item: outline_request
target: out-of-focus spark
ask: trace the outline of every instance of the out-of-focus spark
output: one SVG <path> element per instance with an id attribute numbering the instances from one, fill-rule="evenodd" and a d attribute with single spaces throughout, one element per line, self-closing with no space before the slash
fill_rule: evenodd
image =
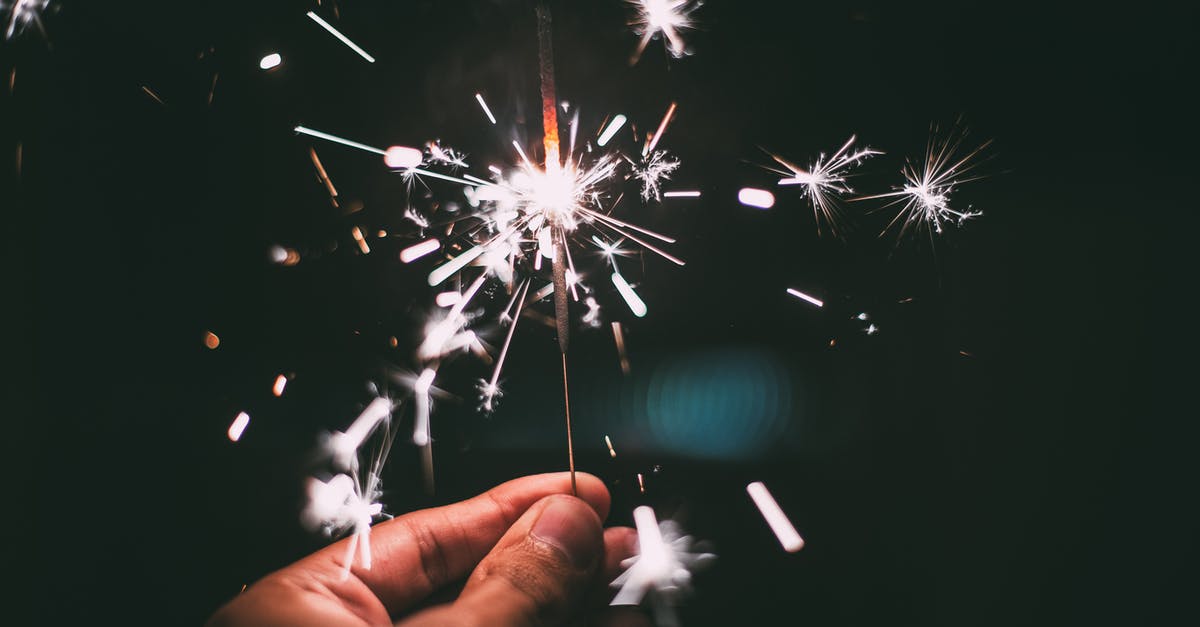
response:
<path id="1" fill-rule="evenodd" d="M 204 345 L 211 350 L 215 350 L 220 345 L 220 338 L 214 333 L 210 331 L 206 331 L 204 337 Z"/>
<path id="2" fill-rule="evenodd" d="M 384 151 L 384 159 L 385 163 L 389 168 L 398 169 L 410 169 L 415 168 L 421 164 L 424 158 L 423 152 L 419 149 L 403 146 L 391 146 Z"/>
<path id="3" fill-rule="evenodd" d="M 149 96 L 161 105 L 165 106 L 165 102 L 152 90 L 148 86 L 142 85 L 142 90 Z"/>
<path id="4" fill-rule="evenodd" d="M 415 260 L 436 251 L 441 247 L 441 243 L 435 238 L 431 238 L 417 244 L 412 245 L 402 250 L 399 255 L 400 260 L 404 263 L 410 263 Z"/>
<path id="5" fill-rule="evenodd" d="M 440 307 L 451 307 L 461 301 L 462 297 L 462 293 L 455 291 L 451 291 L 447 292 L 440 292 L 435 298 L 435 304 Z"/>
<path id="6" fill-rule="evenodd" d="M 374 63 L 375 59 L 364 50 L 339 31 L 334 27 L 319 16 L 315 12 L 309 11 L 307 14 L 311 19 L 321 26 L 370 63 Z"/>
<path id="7" fill-rule="evenodd" d="M 806 301 L 818 307 L 823 307 L 823 301 L 792 288 L 788 288 L 787 293 Z"/>
<path id="8" fill-rule="evenodd" d="M 319 180 L 324 184 L 328 192 L 331 202 L 335 208 L 339 205 L 337 200 L 338 194 L 336 189 L 326 171 L 315 150 L 310 147 L 309 150 L 310 156 L 318 175 Z"/>
<path id="9" fill-rule="evenodd" d="M 370 254 L 370 248 L 358 226 L 353 226 L 351 232 L 353 237 L 363 254 Z"/>
<path id="10" fill-rule="evenodd" d="M 270 248 L 270 257 L 272 262 L 288 267 L 296 265 L 300 259 L 300 255 L 296 250 L 275 245 Z"/>
<path id="11" fill-rule="evenodd" d="M 738 193 L 738 199 L 741 204 L 757 208 L 768 209 L 774 205 L 775 199 L 773 194 L 769 191 L 755 188 L 742 188 Z"/>
<path id="12" fill-rule="evenodd" d="M 869 148 L 851 149 L 857 138 L 853 135 L 830 158 L 821 153 L 809 168 L 803 168 L 773 153 L 768 153 L 776 162 L 784 167 L 787 171 L 771 170 L 785 177 L 777 181 L 780 186 L 798 185 L 803 187 L 802 196 L 806 197 L 812 206 L 819 234 L 823 225 L 827 225 L 833 235 L 837 236 L 841 220 L 837 198 L 839 194 L 853 193 L 847 182 L 848 170 L 870 156 L 883 153 Z"/>
<path id="13" fill-rule="evenodd" d="M 239 413 L 229 427 L 227 431 L 228 438 L 234 442 L 238 442 L 249 422 L 250 418 L 249 414 L 243 411 Z"/>
<path id="14" fill-rule="evenodd" d="M 642 473 L 637 473 L 637 478 L 639 486 L 640 492 L 645 495 L 645 487 L 644 478 Z"/>
<path id="15" fill-rule="evenodd" d="M 626 345 L 624 337 L 622 325 L 618 320 L 611 323 L 613 332 L 615 344 L 618 354 L 621 370 L 624 375 L 629 375 L 631 370 L 630 362 L 626 352 Z"/>
<path id="16" fill-rule="evenodd" d="M 878 333 L 879 329 L 874 323 L 867 325 L 869 326 L 863 330 L 868 335 L 873 335 Z"/>
<path id="17" fill-rule="evenodd" d="M 635 51 L 630 60 L 630 64 L 636 64 L 650 41 L 659 33 L 663 35 L 665 46 L 672 56 L 679 58 L 685 54 L 687 48 L 680 32 L 692 27 L 691 12 L 697 8 L 699 3 L 693 5 L 691 0 L 626 0 L 637 9 L 637 14 L 630 24 L 641 38 Z"/>
<path id="18" fill-rule="evenodd" d="M 672 173 L 680 166 L 680 162 L 663 151 L 654 151 L 640 163 L 632 163 L 635 178 L 642 182 L 641 197 L 644 202 L 648 201 L 653 197 L 656 201 L 661 199 L 660 185 L 665 181 L 669 180 Z"/>
<path id="19" fill-rule="evenodd" d="M 605 147 L 608 143 L 623 126 L 627 120 L 626 116 L 622 114 L 615 115 L 596 141 L 599 147 Z"/>
<path id="20" fill-rule="evenodd" d="M 535 168 L 518 141 L 514 140 L 513 139 L 512 144 L 517 152 L 525 166 L 531 170 L 535 170 Z"/>
<path id="21" fill-rule="evenodd" d="M 480 93 L 476 93 L 475 97 L 477 101 L 492 125 L 496 125 L 497 121 L 493 114 Z"/>
<path id="22" fill-rule="evenodd" d="M 389 420 L 391 416 L 392 404 L 391 400 L 385 397 L 378 397 L 371 402 L 360 414 L 345 432 L 335 432 L 330 435 L 326 443 L 326 450 L 333 462 L 341 469 L 350 470 L 356 469 L 358 464 L 357 454 L 359 449 L 366 440 L 379 426 Z"/>
<path id="23" fill-rule="evenodd" d="M 982 215 L 982 211 L 974 211 L 969 208 L 961 211 L 950 206 L 950 195 L 961 185 L 984 177 L 974 171 L 981 162 L 975 158 L 991 144 L 990 139 L 970 150 L 961 148 L 967 132 L 956 127 L 943 137 L 935 127 L 931 133 L 922 163 L 907 161 L 901 171 L 906 183 L 896 191 L 854 199 L 895 198 L 884 207 L 901 204 L 901 209 L 880 235 L 899 224 L 899 237 L 911 230 L 928 229 L 931 235 L 943 233 L 943 224 L 949 222 L 959 225 L 972 218 Z"/>
<path id="24" fill-rule="evenodd" d="M 10 6 L 5 35 L 6 39 L 10 39 L 32 24 L 45 37 L 45 31 L 41 19 L 41 14 L 50 5 L 50 0 L 16 0 L 11 3 L 0 2 L 0 10 Z"/>
<path id="25" fill-rule="evenodd" d="M 652 153 L 660 140 L 672 118 L 677 107 L 676 103 L 672 102 L 654 134 L 648 138 L 648 140 L 642 151 L 642 156 L 644 157 Z"/>
<path id="26" fill-rule="evenodd" d="M 207 105 L 211 106 L 213 102 L 215 91 L 219 77 L 219 72 L 214 72 L 212 81 L 210 86 L 210 90 L 207 99 Z"/>
<path id="27" fill-rule="evenodd" d="M 431 368 L 425 368 L 414 385 L 415 405 L 416 406 L 413 439 L 415 445 L 425 447 L 431 442 L 430 432 L 431 388 L 437 371 Z"/>
<path id="28" fill-rule="evenodd" d="M 282 62 L 282 56 L 278 53 L 271 53 L 261 58 L 259 64 L 260 69 L 265 70 L 269 70 L 278 67 Z"/>
<path id="29" fill-rule="evenodd" d="M 381 155 L 387 155 L 385 150 L 370 146 L 354 141 L 302 126 L 295 126 L 294 132 L 311 136 Z"/>
<path id="30" fill-rule="evenodd" d="M 681 190 L 679 191 L 673 191 L 663 192 L 662 196 L 666 198 L 681 197 L 701 197 L 701 191 L 695 190 Z"/>
<path id="31" fill-rule="evenodd" d="M 613 446 L 611 440 L 608 435 L 604 435 L 604 439 L 607 447 L 610 454 L 610 457 L 615 458 L 617 455 Z"/>
<path id="32" fill-rule="evenodd" d="M 611 277 L 612 282 L 635 316 L 640 317 L 644 317 L 648 310 L 646 305 L 620 273 L 614 272 Z"/>
<path id="33" fill-rule="evenodd" d="M 804 541 L 778 504 L 762 482 L 752 482 L 747 487 L 747 491 L 783 547 L 788 552 L 795 552 L 804 547 Z"/>
<path id="34" fill-rule="evenodd" d="M 693 537 L 684 535 L 675 521 L 658 522 L 652 508 L 640 505 L 633 514 L 638 536 L 638 554 L 620 563 L 626 570 L 609 585 L 619 588 L 610 605 L 637 605 L 650 593 L 657 625 L 673 625 L 677 623 L 674 608 L 690 589 L 692 570 L 716 559 L 712 553 L 693 552 Z"/>
<path id="35" fill-rule="evenodd" d="M 281 397 L 288 381 L 288 377 L 283 374 L 278 374 L 273 384 L 272 389 L 273 396 Z"/>

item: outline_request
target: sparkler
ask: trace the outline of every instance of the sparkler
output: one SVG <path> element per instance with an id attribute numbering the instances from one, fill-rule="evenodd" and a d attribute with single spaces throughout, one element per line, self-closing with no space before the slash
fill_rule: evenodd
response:
<path id="1" fill-rule="evenodd" d="M 634 30 L 641 38 L 635 51 L 630 60 L 631 65 L 637 63 L 649 42 L 659 35 L 663 37 L 665 46 L 669 53 L 676 58 L 682 57 L 686 52 L 686 46 L 680 31 L 691 29 L 693 22 L 690 15 L 701 3 L 690 0 L 627 0 L 638 12 L 630 23 Z"/>
<path id="2" fill-rule="evenodd" d="M 971 150 L 962 150 L 966 132 L 956 127 L 944 136 L 940 136 L 936 127 L 932 129 L 923 159 L 919 164 L 908 159 L 901 170 L 906 183 L 896 191 L 855 199 L 860 200 L 895 198 L 883 207 L 902 204 L 901 209 L 880 235 L 898 225 L 901 239 L 908 231 L 927 230 L 931 236 L 943 233 L 943 224 L 950 223 L 960 225 L 968 220 L 982 215 L 981 211 L 955 209 L 950 206 L 950 196 L 959 185 L 982 178 L 975 170 L 981 162 L 976 158 L 992 143 L 989 139 Z"/>
<path id="3" fill-rule="evenodd" d="M 677 623 L 673 608 L 690 589 L 692 571 L 711 562 L 716 555 L 703 552 L 693 552 L 693 537 L 683 534 L 678 524 L 670 520 L 659 522 L 650 506 L 639 506 L 633 513 L 638 536 L 638 554 L 620 563 L 626 570 L 609 585 L 620 588 L 609 605 L 638 605 L 650 593 L 658 625 L 672 625 Z"/>
<path id="4" fill-rule="evenodd" d="M 812 206 L 819 234 L 822 232 L 822 224 L 827 225 L 833 235 L 837 237 L 841 219 L 837 198 L 838 194 L 853 193 L 847 182 L 848 170 L 870 156 L 883 153 L 869 148 L 851 149 L 856 139 L 853 135 L 833 155 L 827 158 L 824 153 L 820 154 L 809 168 L 802 168 L 776 154 L 768 153 L 776 162 L 784 167 L 786 171 L 767 168 L 785 177 L 777 181 L 780 186 L 798 185 L 802 187 L 802 196 L 807 198 Z"/>

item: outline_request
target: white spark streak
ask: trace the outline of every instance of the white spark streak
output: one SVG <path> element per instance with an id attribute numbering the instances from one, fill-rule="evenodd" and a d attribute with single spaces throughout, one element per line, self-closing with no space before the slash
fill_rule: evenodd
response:
<path id="1" fill-rule="evenodd" d="M 806 301 L 818 307 L 823 307 L 823 301 L 792 288 L 788 288 L 787 293 Z"/>
<path id="2" fill-rule="evenodd" d="M 752 482 L 747 487 L 747 491 L 773 531 L 783 547 L 788 552 L 795 552 L 804 547 L 804 541 L 768 490 L 762 482 Z"/>
<path id="3" fill-rule="evenodd" d="M 249 414 L 243 411 L 239 413 L 229 427 L 227 433 L 229 439 L 234 442 L 238 442 L 249 422 L 250 418 Z"/>
<path id="4" fill-rule="evenodd" d="M 432 238 L 408 247 L 401 251 L 399 257 L 403 263 L 410 263 L 415 260 L 438 250 L 442 246 L 436 238 Z"/>
<path id="5" fill-rule="evenodd" d="M 443 307 L 450 307 L 460 302 L 462 298 L 462 294 L 456 291 L 438 293 L 435 299 L 436 306 Z"/>
<path id="6" fill-rule="evenodd" d="M 800 185 L 803 189 L 802 196 L 807 198 L 812 206 L 820 234 L 823 225 L 827 225 L 833 235 L 837 235 L 841 220 L 837 197 L 841 194 L 852 193 L 853 189 L 848 185 L 849 169 L 871 156 L 882 152 L 866 148 L 850 150 L 857 137 L 852 135 L 829 159 L 822 153 L 808 169 L 802 168 L 786 160 L 781 156 L 769 153 L 776 162 L 784 167 L 787 171 L 771 170 L 785 177 L 777 181 L 780 186 Z"/>
<path id="7" fill-rule="evenodd" d="M 620 588 L 609 605 L 624 605 L 639 604 L 649 592 L 654 592 L 652 599 L 659 624 L 675 624 L 673 607 L 690 588 L 692 569 L 701 566 L 715 558 L 711 553 L 691 553 L 693 542 L 691 537 L 682 534 L 677 524 L 672 521 L 658 522 L 652 509 L 646 506 L 640 506 L 634 510 L 634 519 L 638 534 L 638 555 L 623 561 L 621 565 L 627 569 L 609 585 Z"/>
<path id="8" fill-rule="evenodd" d="M 384 162 L 389 168 L 398 169 L 412 169 L 418 167 L 423 162 L 424 156 L 423 152 L 419 149 L 403 146 L 390 146 L 384 153 Z"/>
<path id="9" fill-rule="evenodd" d="M 381 149 L 316 130 L 301 126 L 296 126 L 293 130 L 297 133 L 304 134 L 351 147 L 381 155 L 386 155 L 386 151 Z"/>
<path id="10" fill-rule="evenodd" d="M 51 0 L 16 0 L 11 4 L 0 2 L 0 10 L 10 6 L 8 22 L 5 32 L 6 39 L 10 39 L 32 24 L 45 36 L 45 32 L 41 19 L 41 15 L 49 6 Z"/>
<path id="11" fill-rule="evenodd" d="M 345 432 L 335 432 L 331 434 L 326 444 L 327 451 L 336 466 L 343 469 L 351 470 L 357 467 L 357 454 L 364 441 L 373 433 L 378 426 L 390 419 L 392 406 L 390 399 L 383 397 L 378 397 L 368 405 Z"/>
<path id="12" fill-rule="evenodd" d="M 281 397 L 288 381 L 287 375 L 282 374 L 278 374 L 273 384 L 272 389 L 273 396 Z"/>
<path id="13" fill-rule="evenodd" d="M 612 443 L 608 435 L 604 435 L 604 439 L 611 457 L 615 458 L 617 455 L 614 448 Z"/>
<path id="14" fill-rule="evenodd" d="M 755 188 L 742 188 L 738 194 L 738 199 L 741 204 L 762 209 L 769 209 L 774 205 L 775 199 L 773 194 L 769 191 Z"/>
<path id="15" fill-rule="evenodd" d="M 675 102 L 672 102 L 660 123 L 655 133 L 647 139 L 650 139 L 643 149 L 642 153 L 643 157 L 653 152 L 666 128 L 673 116 L 677 106 Z"/>
<path id="16" fill-rule="evenodd" d="M 629 307 L 632 312 L 638 317 L 644 317 L 648 310 L 646 305 L 624 278 L 623 276 L 618 273 L 614 272 L 611 278 L 618 291 Z"/>
<path id="17" fill-rule="evenodd" d="M 416 407 L 413 440 L 414 444 L 424 447 L 430 443 L 430 407 L 431 401 L 430 390 L 437 371 L 427 368 L 421 374 L 414 385 L 415 403 Z"/>
<path id="18" fill-rule="evenodd" d="M 480 93 L 476 93 L 475 97 L 477 101 L 489 120 L 492 125 L 496 125 L 497 121 Z"/>
<path id="19" fill-rule="evenodd" d="M 597 140 L 597 145 L 604 148 L 608 143 L 623 126 L 627 120 L 626 116 L 622 114 L 617 114 L 611 121 Z"/>
<path id="20" fill-rule="evenodd" d="M 265 70 L 273 69 L 282 63 L 282 56 L 278 53 L 271 53 L 261 58 L 259 65 L 260 69 Z"/>
<path id="21" fill-rule="evenodd" d="M 683 190 L 681 191 L 671 191 L 665 192 L 661 195 L 668 198 L 673 197 L 701 197 L 701 192 L 697 190 Z"/>
<path id="22" fill-rule="evenodd" d="M 314 12 L 310 11 L 306 15 L 362 57 L 369 63 L 374 63 L 375 59 L 364 50 Z"/>

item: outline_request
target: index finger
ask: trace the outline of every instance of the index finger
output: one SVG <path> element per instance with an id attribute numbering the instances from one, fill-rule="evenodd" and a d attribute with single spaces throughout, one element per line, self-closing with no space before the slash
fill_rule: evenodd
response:
<path id="1" fill-rule="evenodd" d="M 512 525 L 530 506 L 549 495 L 571 493 L 570 473 L 550 473 L 513 479 L 473 498 L 447 506 L 417 511 L 374 526 L 371 530 L 372 567 L 368 571 L 356 563 L 351 569 L 351 577 L 343 578 L 347 538 L 335 543 L 284 569 L 305 577 L 315 577 L 338 597 L 352 605 L 362 603 L 363 584 L 393 616 L 413 606 L 444 585 L 466 577 Z M 577 473 L 578 497 L 588 503 L 604 521 L 611 501 L 607 489 L 593 474 Z"/>

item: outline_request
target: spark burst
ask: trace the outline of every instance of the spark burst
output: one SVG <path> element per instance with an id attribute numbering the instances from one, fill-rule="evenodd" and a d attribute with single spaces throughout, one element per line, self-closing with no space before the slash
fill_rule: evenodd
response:
<path id="1" fill-rule="evenodd" d="M 639 506 L 633 513 L 638 536 L 638 554 L 620 563 L 626 570 L 609 585 L 620 589 L 609 605 L 638 605 L 649 593 L 658 625 L 677 625 L 674 608 L 691 589 L 692 571 L 711 563 L 716 557 L 713 553 L 693 552 L 694 539 L 684 534 L 678 524 L 671 520 L 659 522 L 650 506 Z"/>
<path id="2" fill-rule="evenodd" d="M 14 0 L 10 2 L 4 2 L 0 0 L 0 11 L 8 10 L 5 28 L 5 38 L 9 40 L 29 27 L 34 26 L 44 37 L 46 33 L 42 21 L 42 14 L 49 8 L 50 0 Z"/>
<path id="3" fill-rule="evenodd" d="M 943 233 L 943 225 L 951 223 L 960 226 L 968 220 L 982 215 L 982 211 L 967 209 L 959 210 L 950 206 L 950 197 L 958 186 L 982 178 L 975 170 L 983 162 L 977 158 L 991 143 L 990 139 L 972 149 L 964 150 L 963 145 L 967 132 L 957 125 L 944 136 L 940 136 L 936 127 L 932 129 L 923 160 L 918 164 L 908 159 L 902 169 L 905 184 L 895 191 L 861 198 L 856 200 L 892 198 L 884 207 L 902 204 L 899 212 L 881 233 L 881 236 L 898 225 L 900 238 L 910 231 L 927 230 L 931 236 Z"/>
<path id="4" fill-rule="evenodd" d="M 686 45 L 680 32 L 693 28 L 692 12 L 699 8 L 700 3 L 689 0 L 626 0 L 637 11 L 636 15 L 629 24 L 641 38 L 635 51 L 630 60 L 631 65 L 637 63 L 648 44 L 657 36 L 661 34 L 666 48 L 673 57 L 680 58 L 686 53 Z"/>
<path id="5" fill-rule="evenodd" d="M 883 153 L 869 148 L 852 149 L 856 137 L 852 135 L 833 156 L 828 157 L 822 152 L 809 168 L 802 168 L 776 154 L 768 153 L 776 162 L 784 167 L 786 171 L 768 168 L 772 171 L 785 177 L 778 181 L 778 186 L 802 186 L 802 197 L 807 198 L 812 206 L 819 235 L 824 224 L 836 238 L 841 227 L 842 219 L 838 201 L 838 195 L 853 193 L 853 189 L 848 185 L 849 170 L 871 156 Z"/>

